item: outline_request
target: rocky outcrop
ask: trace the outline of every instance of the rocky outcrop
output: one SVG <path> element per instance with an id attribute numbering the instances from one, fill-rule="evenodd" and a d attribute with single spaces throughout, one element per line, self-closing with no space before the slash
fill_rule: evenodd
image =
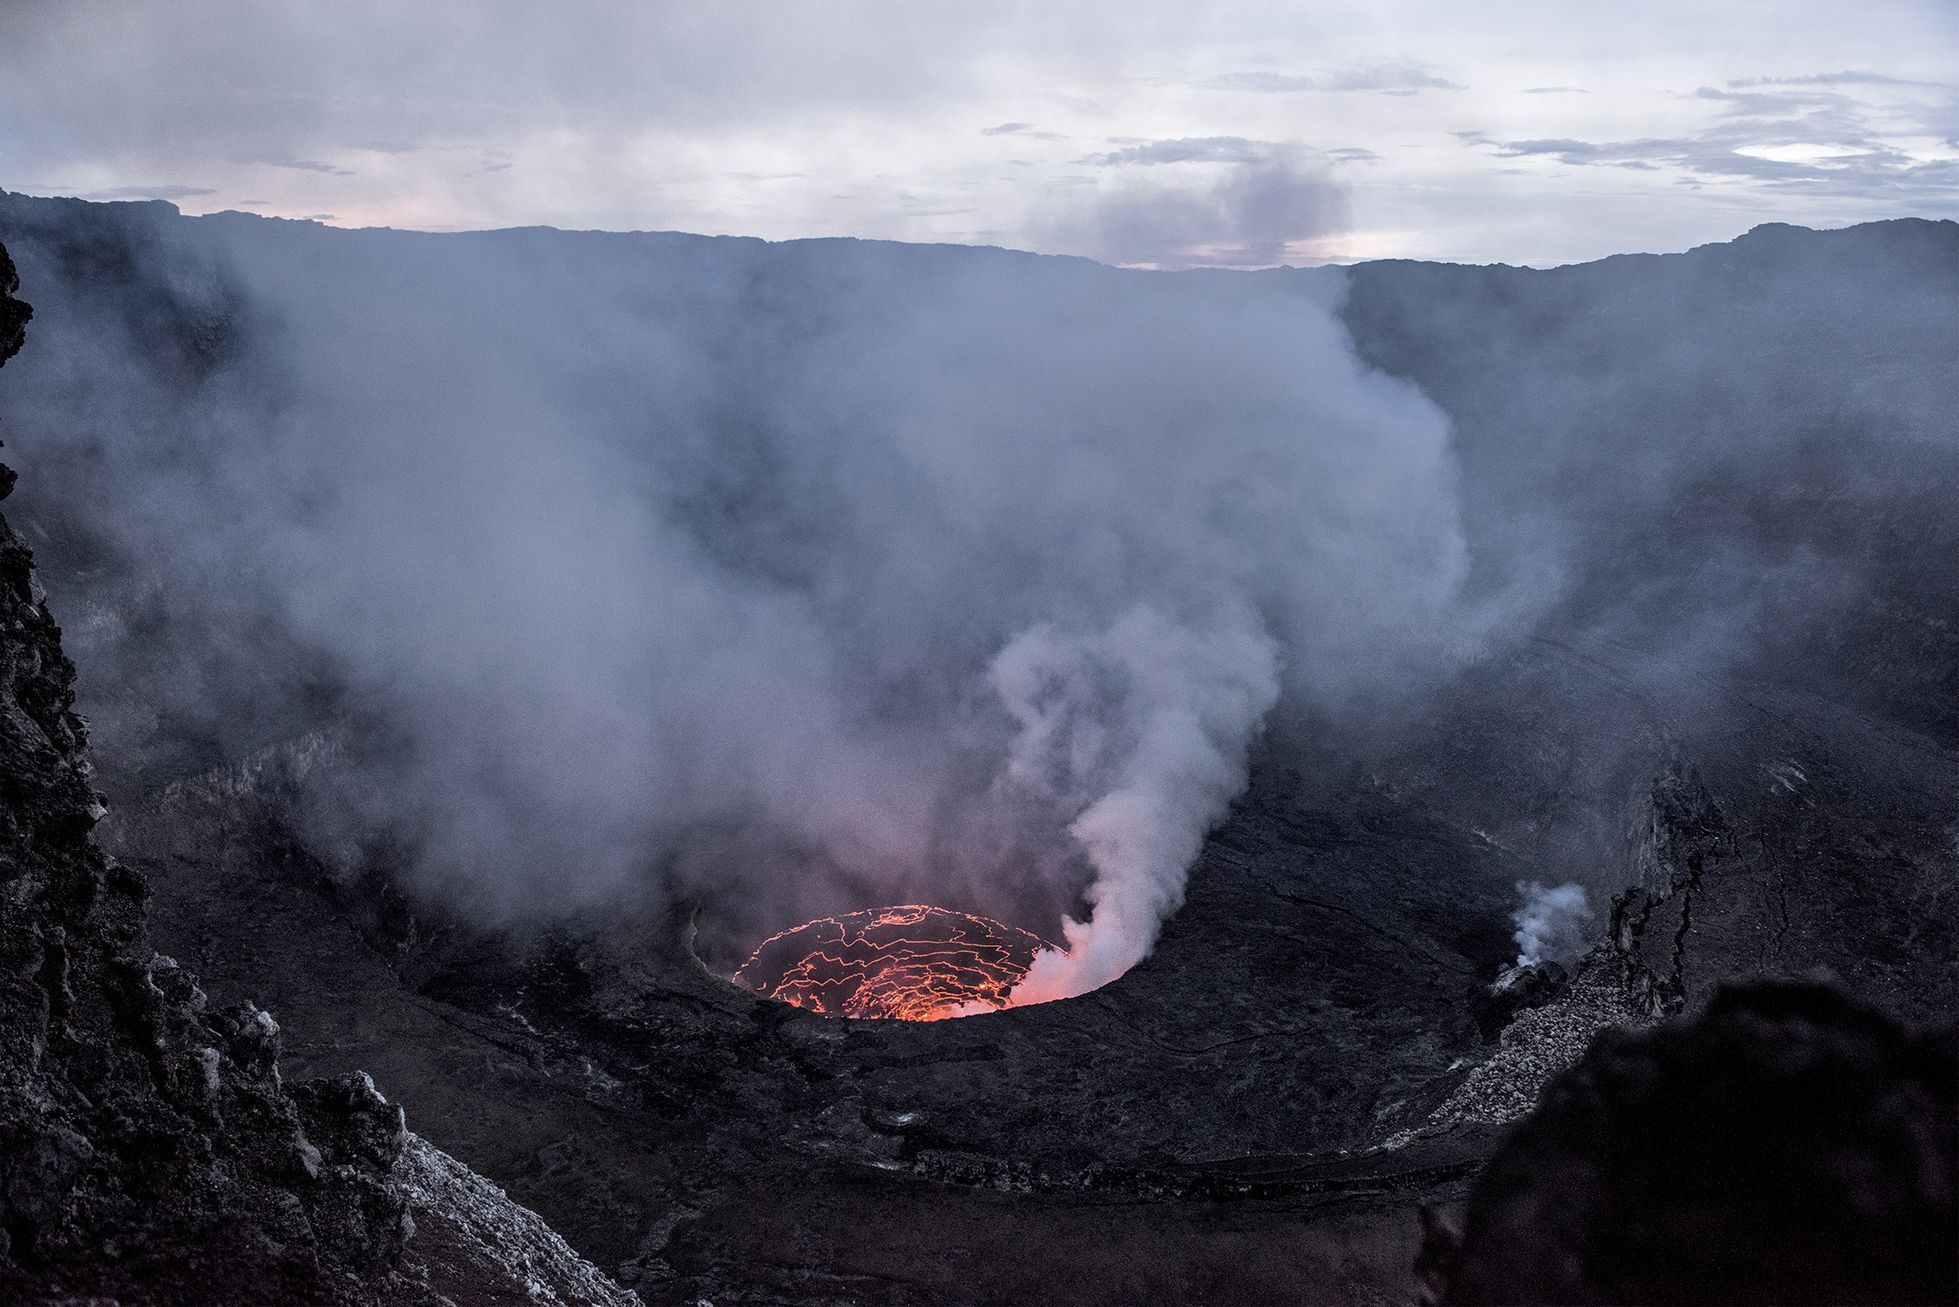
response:
<path id="1" fill-rule="evenodd" d="M 436 1292 L 437 1301 L 465 1307 L 636 1307 L 640 1299 L 618 1286 L 570 1248 L 540 1217 L 511 1201 L 503 1191 L 420 1137 L 408 1134 L 394 1164 L 393 1179 L 416 1221 L 413 1244 L 416 1274 Z"/>
<path id="2" fill-rule="evenodd" d="M 1577 1066 L 1553 1082 L 1540 1105 L 1490 1163 L 1474 1187 L 1462 1236 L 1434 1224 L 1423 1257 L 1431 1291 L 1445 1304 L 1796 1303 L 1949 1303 L 1959 1297 L 1959 1026 L 1915 1034 L 1830 986 L 1758 981 L 1721 990 L 1697 1020 L 1602 1036 Z"/>
<path id="3" fill-rule="evenodd" d="M 24 340 L 25 327 L 32 315 L 31 305 L 17 298 L 19 287 L 18 274 L 10 256 L 0 247 L 0 361 L 10 358 L 19 351 Z"/>
<path id="4" fill-rule="evenodd" d="M 132 1304 L 627 1301 L 545 1231 L 539 1221 L 406 1133 L 402 1115 L 360 1074 L 286 1086 L 279 1072 L 281 1030 L 274 1017 L 247 1002 L 213 1005 L 190 972 L 149 946 L 147 880 L 101 853 L 91 832 L 108 810 L 92 783 L 85 722 L 74 712 L 74 674 L 22 540 L 0 519 L 0 1300 L 18 1303 L 79 1300 Z M 20 347 L 28 308 L 16 299 L 14 266 L 0 249 L 0 364 Z M 443 1232 L 437 1258 L 408 1251 L 418 1223 Z"/>

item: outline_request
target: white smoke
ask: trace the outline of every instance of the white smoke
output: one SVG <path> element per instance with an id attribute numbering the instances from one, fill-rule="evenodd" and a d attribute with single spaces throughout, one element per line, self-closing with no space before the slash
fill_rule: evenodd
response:
<path id="1" fill-rule="evenodd" d="M 1512 917 L 1516 928 L 1513 937 L 1518 949 L 1517 966 L 1534 966 L 1546 961 L 1567 960 L 1581 952 L 1584 946 L 1583 928 L 1594 918 L 1585 887 L 1572 881 L 1550 889 L 1536 881 L 1518 881 L 1516 887 L 1522 901 Z"/>
<path id="2" fill-rule="evenodd" d="M 423 878 L 490 912 L 537 913 L 668 889 L 698 895 L 743 943 L 821 912 L 928 900 L 1064 934 L 1069 954 L 1043 960 L 1021 997 L 1055 997 L 1100 985 L 1142 958 L 1181 896 L 1204 835 L 1244 785 L 1247 750 L 1281 697 L 1322 714 L 1391 691 L 1453 656 L 1465 555 L 1447 422 L 1416 390 L 1363 368 L 1315 285 L 1298 278 L 1155 275 L 994 251 L 532 232 L 445 236 L 330 230 L 238 217 L 161 221 L 131 262 L 174 294 L 219 294 L 234 355 L 196 385 L 159 371 L 100 286 L 64 285 L 58 262 L 10 232 L 38 311 L 35 347 L 9 370 L 10 410 L 47 443 L 86 435 L 107 464 L 68 500 L 95 506 L 181 620 L 218 639 L 244 613 L 330 659 L 354 702 L 387 722 L 392 745 L 312 796 L 325 825 L 397 832 Z M 105 638 L 76 657 L 101 669 L 155 653 Z M 180 699 L 221 715 L 241 696 L 198 693 Z"/>
<path id="3" fill-rule="evenodd" d="M 1069 638 L 1044 625 L 1027 633 L 1003 650 L 992 666 L 993 684 L 1018 726 L 1007 772 L 1009 782 L 1048 794 L 1073 814 L 1068 828 L 1095 870 L 1086 894 L 1091 918 L 1064 920 L 1066 953 L 1044 951 L 1012 997 L 1015 1004 L 1046 1001 L 1093 990 L 1124 972 L 1147 953 L 1161 924 L 1182 902 L 1185 876 L 1205 832 L 1245 785 L 1245 747 L 1279 694 L 1276 646 L 1251 613 L 1221 614 L 1207 633 L 1179 626 L 1141 605 L 1101 632 Z"/>

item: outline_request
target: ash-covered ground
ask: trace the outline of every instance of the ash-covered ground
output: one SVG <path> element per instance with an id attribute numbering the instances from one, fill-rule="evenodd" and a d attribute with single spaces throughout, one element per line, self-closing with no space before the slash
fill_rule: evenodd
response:
<path id="1" fill-rule="evenodd" d="M 400 725 L 375 716 L 340 644 L 302 623 L 272 623 L 222 530 L 159 560 L 118 535 L 118 511 L 138 515 L 136 542 L 191 528 L 153 502 L 238 468 L 232 434 L 200 436 L 200 393 L 234 382 L 267 310 L 170 241 L 223 249 L 226 218 L 180 233 L 166 206 L 88 206 L 7 196 L 0 231 L 48 328 L 9 370 L 0 403 L 24 479 L 10 514 L 34 549 L 94 718 L 106 848 L 149 880 L 156 942 L 223 998 L 251 999 L 278 1015 L 288 1076 L 368 1071 L 424 1137 L 540 1214 L 575 1250 L 651 1303 L 1017 1303 L 1065 1291 L 1084 1302 L 1395 1302 L 1413 1297 L 1422 1204 L 1457 1205 L 1504 1131 L 1599 1030 L 1691 1011 L 1731 976 L 1820 972 L 1912 1024 L 1947 1020 L 1959 999 L 1959 577 L 1959 368 L 1959 224 L 1902 221 L 1829 232 L 1763 227 L 1727 245 L 1543 271 L 1400 263 L 1192 278 L 1207 301 L 1297 284 L 1301 304 L 1334 304 L 1360 363 L 1418 387 L 1447 417 L 1471 624 L 1440 633 L 1467 646 L 1392 680 L 1357 676 L 1340 702 L 1283 692 L 1248 746 L 1249 782 L 1204 840 L 1183 899 L 1147 957 L 1112 983 L 1063 1002 L 932 1024 L 840 1022 L 759 1000 L 723 978 L 798 899 L 764 907 L 711 877 L 675 875 L 541 906 L 432 865 L 415 827 L 322 819 L 322 798 L 401 771 Z M 109 328 L 146 343 L 139 431 L 102 417 L 109 393 L 59 351 Z M 1527 885 L 1581 887 L 1593 918 L 1534 970 L 1513 973 Z M 744 285 L 776 304 L 810 248 L 745 246 Z M 1009 255 L 869 246 L 854 252 L 901 285 L 909 266 Z M 635 258 L 713 263 L 725 245 L 649 235 Z M 537 277 L 570 235 L 504 237 Z M 1081 905 L 1034 889 L 1032 930 Z M 368 238 L 310 229 L 279 234 L 299 247 Z M 141 439 L 191 451 L 159 470 Z M 577 634 L 540 662 L 577 668 Z"/>

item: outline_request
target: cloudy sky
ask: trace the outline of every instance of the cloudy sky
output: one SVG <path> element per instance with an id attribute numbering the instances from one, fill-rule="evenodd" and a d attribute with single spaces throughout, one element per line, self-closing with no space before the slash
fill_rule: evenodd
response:
<path id="1" fill-rule="evenodd" d="M 421 0 L 0 0 L 0 187 L 37 194 L 168 198 L 190 213 L 234 209 L 353 225 L 452 229 L 534 224 L 795 237 L 833 235 L 996 244 L 1155 266 L 1257 265 L 1398 256 L 1544 264 L 1728 238 L 1763 220 L 1830 226 L 1886 216 L 1959 217 L 1959 6 L 1948 0 L 1710 0 L 1606 6 L 1413 0 L 1200 4 L 1137 0 L 612 0 Z"/>

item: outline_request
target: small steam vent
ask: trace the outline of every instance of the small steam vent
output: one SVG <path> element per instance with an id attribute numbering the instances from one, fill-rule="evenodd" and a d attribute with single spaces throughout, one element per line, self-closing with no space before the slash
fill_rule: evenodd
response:
<path id="1" fill-rule="evenodd" d="M 1005 1008 L 1039 952 L 1055 948 L 1031 933 L 985 917 L 913 903 L 823 917 L 767 938 L 736 973 L 735 979 L 761 995 L 832 1017 L 933 1021 Z"/>

